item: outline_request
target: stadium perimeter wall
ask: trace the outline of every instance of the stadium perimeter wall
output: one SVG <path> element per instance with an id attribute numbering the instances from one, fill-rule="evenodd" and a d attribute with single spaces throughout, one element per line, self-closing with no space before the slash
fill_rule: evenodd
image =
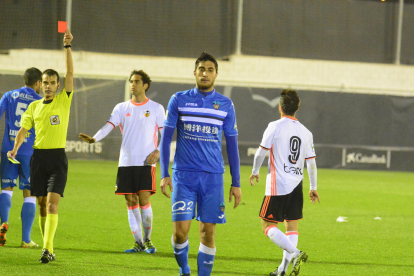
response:
<path id="1" fill-rule="evenodd" d="M 236 108 L 239 131 L 241 164 L 251 165 L 255 150 L 269 121 L 278 119 L 277 107 L 279 92 L 286 87 L 298 90 L 303 102 L 297 118 L 313 132 L 319 167 L 398 170 L 409 171 L 413 169 L 411 139 L 414 134 L 414 127 L 409 123 L 414 114 L 414 79 L 410 77 L 414 74 L 414 67 L 377 64 L 307 60 L 280 58 L 267 58 L 255 56 L 232 56 L 227 60 L 219 60 L 219 76 L 217 80 L 217 90 L 232 99 Z M 74 50 L 75 74 L 75 95 L 72 106 L 68 136 L 67 151 L 69 158 L 118 159 L 121 134 L 117 129 L 99 144 L 91 145 L 80 142 L 77 138 L 79 131 L 93 135 L 106 121 L 115 105 L 125 100 L 128 93 L 126 80 L 132 69 L 143 69 L 148 72 L 154 82 L 148 94 L 150 98 L 166 106 L 171 95 L 176 92 L 194 87 L 193 71 L 195 59 L 101 54 L 86 52 L 78 52 Z M 0 55 L 0 93 L 22 86 L 21 74 L 27 68 L 33 66 L 41 69 L 54 68 L 64 75 L 63 51 L 45 50 L 11 50 L 5 55 Z"/>

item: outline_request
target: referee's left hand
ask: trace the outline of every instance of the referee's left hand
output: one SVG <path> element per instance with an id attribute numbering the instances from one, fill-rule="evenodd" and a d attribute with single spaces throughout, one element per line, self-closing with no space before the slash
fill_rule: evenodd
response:
<path id="1" fill-rule="evenodd" d="M 232 186 L 231 187 L 229 195 L 229 202 L 232 202 L 232 196 L 234 196 L 235 200 L 234 204 L 234 208 L 236 208 L 239 204 L 241 200 L 241 195 L 242 195 L 240 187 L 236 187 Z"/>

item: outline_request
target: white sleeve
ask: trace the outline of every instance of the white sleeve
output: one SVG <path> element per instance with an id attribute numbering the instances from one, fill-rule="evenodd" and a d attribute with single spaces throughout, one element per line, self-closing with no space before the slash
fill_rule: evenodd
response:
<path id="1" fill-rule="evenodd" d="M 311 159 L 307 159 L 306 161 L 307 165 L 307 169 L 309 177 L 310 183 L 310 190 L 317 190 L 317 169 L 315 157 Z"/>
<path id="2" fill-rule="evenodd" d="M 252 169 L 252 174 L 255 175 L 259 174 L 259 171 L 264 159 L 267 152 L 266 150 L 261 147 L 259 147 L 256 152 L 254 159 L 253 170 Z"/>
<path id="3" fill-rule="evenodd" d="M 121 106 L 120 104 L 117 104 L 113 110 L 113 112 L 112 112 L 109 120 L 108 121 L 109 123 L 113 125 L 114 128 L 118 126 L 122 122 L 121 117 L 123 117 L 119 114 L 121 114 L 120 110 Z"/>
<path id="4" fill-rule="evenodd" d="M 270 150 L 272 146 L 273 139 L 275 135 L 275 130 L 273 122 L 269 123 L 263 135 L 260 145 L 262 147 L 266 150 Z"/>
<path id="5" fill-rule="evenodd" d="M 96 139 L 95 143 L 101 140 L 109 134 L 114 128 L 114 126 L 110 123 L 109 122 L 106 124 L 92 137 Z"/>

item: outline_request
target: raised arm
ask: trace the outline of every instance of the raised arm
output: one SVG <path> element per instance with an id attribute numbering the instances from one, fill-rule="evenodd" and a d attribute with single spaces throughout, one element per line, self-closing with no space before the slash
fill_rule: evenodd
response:
<path id="1" fill-rule="evenodd" d="M 66 30 L 63 41 L 65 52 L 65 57 L 66 71 L 64 83 L 64 87 L 66 90 L 66 92 L 72 92 L 73 90 L 73 73 L 74 71 L 72 54 L 71 49 L 71 41 L 73 40 L 73 36 L 69 30 Z"/>

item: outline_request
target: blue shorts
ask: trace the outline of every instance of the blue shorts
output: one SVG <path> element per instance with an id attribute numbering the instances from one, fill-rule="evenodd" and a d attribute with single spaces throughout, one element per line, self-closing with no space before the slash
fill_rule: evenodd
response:
<path id="1" fill-rule="evenodd" d="M 9 161 L 6 153 L 1 153 L 1 187 L 2 189 L 10 187 L 17 187 L 17 177 L 19 177 L 19 189 L 21 190 L 26 189 L 30 190 L 30 162 L 31 156 L 16 155 L 16 159 L 21 163 L 19 164 L 14 164 Z"/>
<path id="2" fill-rule="evenodd" d="M 225 213 L 224 190 L 224 183 L 223 174 L 216 174 L 204 172 L 197 172 L 173 170 L 172 182 L 173 184 L 172 201 L 172 221 L 183 221 L 190 220 L 195 218 L 199 221 L 206 223 L 226 223 Z M 195 209 L 197 205 L 197 218 Z"/>

